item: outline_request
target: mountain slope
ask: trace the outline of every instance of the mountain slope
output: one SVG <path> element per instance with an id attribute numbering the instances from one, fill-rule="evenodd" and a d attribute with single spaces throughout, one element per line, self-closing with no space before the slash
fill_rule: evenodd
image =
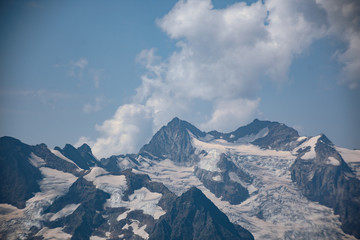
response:
<path id="1" fill-rule="evenodd" d="M 150 142 L 142 147 L 139 153 L 149 153 L 155 156 L 162 158 L 168 158 L 180 164 L 189 165 L 197 161 L 197 157 L 195 154 L 195 150 L 191 143 L 191 138 L 190 133 L 197 137 L 202 137 L 206 135 L 195 127 L 189 123 L 178 118 L 175 118 L 165 126 L 160 129 L 153 137 Z"/>
<path id="2" fill-rule="evenodd" d="M 360 238 L 360 181 L 345 162 L 329 139 L 324 135 L 319 135 L 313 145 L 307 146 L 308 151 L 301 153 L 291 168 L 291 174 L 292 178 L 301 188 L 305 196 L 312 200 L 334 209 L 335 214 L 339 214 L 344 232 L 348 233 Z"/>
<path id="3" fill-rule="evenodd" d="M 178 198 L 176 200 L 169 211 L 159 220 L 150 236 L 150 240 L 155 240 L 191 239 L 195 240 L 206 239 L 212 240 L 219 239 L 228 240 L 243 239 L 254 239 L 250 232 L 238 226 L 233 225 L 229 220 L 226 215 L 221 212 L 199 189 L 193 187 Z"/>
<path id="4" fill-rule="evenodd" d="M 62 149 L 58 147 L 55 147 L 55 150 L 59 151 L 60 153 L 69 159 L 71 159 L 76 165 L 85 170 L 89 170 L 90 168 L 95 166 L 99 164 L 99 163 L 92 153 L 91 148 L 86 144 L 84 144 L 80 147 L 76 149 L 76 148 L 69 144 L 66 144 L 64 148 Z"/>
<path id="5" fill-rule="evenodd" d="M 31 147 L 16 139 L 9 137 L 1 137 L 0 142 L 0 203 L 8 203 L 19 208 L 24 208 L 27 200 L 34 196 L 35 193 L 40 191 L 40 187 L 38 181 L 42 179 L 42 176 L 39 170 L 31 164 L 31 157 L 35 158 L 37 156 L 31 156 Z"/>
<path id="6" fill-rule="evenodd" d="M 355 174 L 360 157 L 360 152 L 337 148 L 323 135 L 312 137 L 299 137 L 295 130 L 281 123 L 257 120 L 230 133 L 211 132 L 205 133 L 185 121 L 175 118 L 157 132 L 148 144 L 143 147 L 138 154 L 117 155 L 97 160 L 92 154 L 90 147 L 86 145 L 76 148 L 70 145 L 52 150 L 44 144 L 31 146 L 9 137 L 0 138 L 0 169 L 10 181 L 1 180 L 1 200 L 5 199 L 0 205 L 0 239 L 49 239 L 53 238 L 71 239 L 252 239 L 252 235 L 259 239 L 304 239 L 354 240 L 359 228 L 359 176 Z M 7 190 L 9 197 L 4 197 Z"/>

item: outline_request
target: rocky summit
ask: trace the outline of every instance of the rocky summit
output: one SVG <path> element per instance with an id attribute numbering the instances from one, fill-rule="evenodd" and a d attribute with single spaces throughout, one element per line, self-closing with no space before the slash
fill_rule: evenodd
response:
<path id="1" fill-rule="evenodd" d="M 85 144 L 77 148 L 69 144 L 51 149 L 44 144 L 32 146 L 11 137 L 0 137 L 0 239 L 7 239 L 216 239 L 360 239 L 360 151 L 337 147 L 323 134 L 310 137 L 300 136 L 296 130 L 281 123 L 257 120 L 226 134 L 216 131 L 204 132 L 184 120 L 175 118 L 157 132 L 149 142 L 142 147 L 138 153 L 119 155 L 98 159 L 93 155 L 90 146 Z"/>

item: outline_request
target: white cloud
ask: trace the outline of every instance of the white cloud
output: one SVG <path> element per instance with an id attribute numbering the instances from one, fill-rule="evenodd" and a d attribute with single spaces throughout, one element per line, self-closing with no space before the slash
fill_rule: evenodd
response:
<path id="1" fill-rule="evenodd" d="M 252 116 L 257 115 L 258 105 L 260 101 L 259 97 L 258 99 L 253 100 L 247 99 L 238 99 L 227 101 L 223 101 L 216 103 L 210 120 L 207 122 L 201 125 L 202 129 L 207 130 L 207 131 L 221 129 L 225 131 L 229 132 L 234 130 L 243 124 L 247 123 L 252 120 Z"/>
<path id="2" fill-rule="evenodd" d="M 93 153 L 98 157 L 107 157 L 115 154 L 126 153 L 130 153 L 134 152 L 140 148 L 140 144 L 143 140 L 151 135 L 152 131 L 152 120 L 150 111 L 142 105 L 136 104 L 127 104 L 119 107 L 113 117 L 102 124 L 95 127 L 100 132 L 102 136 L 96 140 L 92 147 Z"/>
<path id="3" fill-rule="evenodd" d="M 330 34 L 338 34 L 341 28 L 334 26 L 339 9 L 331 10 L 332 5 L 324 0 L 276 0 L 258 1 L 250 5 L 240 2 L 223 9 L 214 9 L 210 0 L 180 0 L 167 15 L 156 21 L 160 28 L 172 39 L 176 41 L 177 49 L 164 60 L 157 56 L 154 49 L 145 50 L 140 53 L 137 59 L 148 70 L 142 77 L 142 82 L 132 103 L 120 107 L 114 116 L 96 128 L 102 136 L 96 140 L 93 151 L 103 156 L 122 152 L 137 151 L 146 139 L 174 116 L 183 117 L 206 129 L 216 129 L 220 131 L 231 130 L 259 115 L 258 106 L 261 99 L 258 96 L 262 83 L 269 79 L 277 85 L 286 81 L 289 69 L 293 59 L 304 52 L 314 41 Z M 357 35 L 347 30 L 349 36 L 343 39 L 349 43 L 349 48 L 337 56 L 344 65 L 344 73 L 348 79 L 359 76 L 358 51 L 351 51 L 359 47 Z M 209 104 L 213 109 L 200 116 L 194 106 L 199 102 Z M 351 6 L 346 6 L 341 11 L 346 15 L 353 14 Z"/>
<path id="4" fill-rule="evenodd" d="M 77 148 L 81 146 L 85 143 L 91 147 L 94 147 L 92 146 L 96 143 L 89 138 L 84 136 L 81 137 L 80 137 L 76 143 L 73 145 Z"/>
<path id="5" fill-rule="evenodd" d="M 357 88 L 360 83 L 360 1 L 354 0 L 317 0 L 315 1 L 326 10 L 330 26 L 329 27 L 329 35 L 333 35 L 342 40 L 346 46 L 344 49 L 338 51 L 335 55 L 338 61 L 344 65 L 340 82 L 346 84 L 351 88 Z"/>

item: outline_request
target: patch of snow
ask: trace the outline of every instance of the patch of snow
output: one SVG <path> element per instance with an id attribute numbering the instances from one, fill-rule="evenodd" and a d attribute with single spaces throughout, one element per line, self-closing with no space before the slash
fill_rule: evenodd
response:
<path id="1" fill-rule="evenodd" d="M 236 136 L 232 134 L 230 135 L 230 139 L 234 138 Z"/>
<path id="2" fill-rule="evenodd" d="M 71 235 L 64 232 L 63 233 L 63 228 L 58 228 L 50 229 L 46 227 L 44 227 L 35 235 L 37 236 L 41 236 L 45 239 L 54 240 L 62 240 L 71 239 L 72 236 Z"/>
<path id="3" fill-rule="evenodd" d="M 32 165 L 37 168 L 44 166 L 47 163 L 44 160 L 33 153 L 31 153 L 30 156 L 29 160 Z"/>
<path id="4" fill-rule="evenodd" d="M 214 138 L 215 137 L 210 134 L 206 134 L 205 137 L 202 137 L 198 139 L 201 141 L 206 141 L 204 142 L 210 141 L 214 139 Z M 190 135 L 190 136 L 194 137 L 194 135 L 189 131 L 188 131 Z"/>
<path id="5" fill-rule="evenodd" d="M 179 166 L 170 160 L 167 159 L 162 161 L 156 162 L 154 160 L 152 165 L 146 165 L 142 164 L 138 170 L 132 169 L 133 173 L 146 174 L 154 181 L 162 182 L 167 188 L 178 196 L 185 192 L 193 186 L 199 186 L 203 184 L 200 181 L 194 174 L 194 167 Z"/>
<path id="6" fill-rule="evenodd" d="M 222 179 L 220 175 L 217 175 L 213 177 L 212 180 L 217 181 L 222 181 Z"/>
<path id="7" fill-rule="evenodd" d="M 236 143 L 242 143 L 242 144 L 246 143 L 250 143 L 260 138 L 262 138 L 268 135 L 269 131 L 269 130 L 267 127 L 262 129 L 256 134 L 247 135 L 243 137 L 236 140 Z"/>
<path id="8" fill-rule="evenodd" d="M 297 140 L 295 141 L 300 142 L 305 140 L 308 138 L 305 136 L 304 136 L 297 138 Z"/>
<path id="9" fill-rule="evenodd" d="M 68 216 L 72 214 L 80 205 L 81 204 L 69 204 L 67 205 L 62 209 L 58 212 L 53 215 L 50 219 L 50 221 L 54 221 L 60 218 Z"/>
<path id="10" fill-rule="evenodd" d="M 248 184 L 242 181 L 235 172 L 229 172 L 230 181 L 231 180 L 234 182 L 236 182 L 240 184 L 245 187 L 245 186 L 249 185 Z"/>
<path id="11" fill-rule="evenodd" d="M 338 147 L 336 147 L 336 149 L 340 154 L 345 162 L 349 165 L 356 175 L 359 180 L 360 178 L 360 150 L 352 150 L 344 148 Z"/>
<path id="12" fill-rule="evenodd" d="M 220 170 L 217 166 L 218 161 L 219 162 L 222 152 L 219 151 L 215 149 L 210 149 L 212 150 L 206 149 L 208 150 L 206 155 L 204 156 L 205 155 L 200 156 L 200 162 L 198 163 L 198 167 L 205 170 L 213 172 L 221 171 Z M 202 150 L 204 150 L 203 148 Z"/>
<path id="13" fill-rule="evenodd" d="M 202 150 L 208 151 L 215 150 L 219 153 L 226 153 L 243 155 L 266 156 L 270 156 L 282 158 L 288 158 L 293 159 L 294 157 L 290 152 L 286 151 L 282 151 L 262 149 L 260 147 L 250 144 L 230 143 L 224 140 L 214 140 L 210 142 L 203 142 L 193 137 L 192 141 L 193 145 L 199 153 Z"/>
<path id="14" fill-rule="evenodd" d="M 105 240 L 108 238 L 105 238 L 97 236 L 92 236 L 91 235 L 90 240 Z"/>
<path id="15" fill-rule="evenodd" d="M 149 234 L 145 231 L 146 225 L 144 225 L 141 227 L 139 227 L 139 222 L 137 220 L 133 220 L 133 221 L 130 225 L 126 224 L 122 229 L 129 229 L 129 227 L 132 227 L 132 230 L 134 234 L 139 236 L 144 239 L 148 239 L 149 238 Z"/>
<path id="16" fill-rule="evenodd" d="M 297 155 L 299 150 L 303 150 L 306 148 L 310 147 L 310 150 L 305 153 L 301 158 L 301 159 L 306 160 L 310 160 L 316 158 L 316 155 L 315 148 L 318 141 L 321 136 L 322 135 L 320 135 L 310 138 L 304 142 L 299 146 L 295 148 L 292 152 L 295 155 Z"/>
<path id="17" fill-rule="evenodd" d="M 340 165 L 340 161 L 333 157 L 329 157 L 327 163 L 335 166 L 339 166 Z"/>
<path id="18" fill-rule="evenodd" d="M 117 219 L 117 221 L 119 221 L 123 219 L 126 219 L 127 216 L 130 211 L 129 209 L 128 211 L 126 211 L 118 216 Z"/>
<path id="19" fill-rule="evenodd" d="M 119 206 L 128 208 L 131 210 L 129 211 L 136 210 L 143 210 L 144 214 L 146 214 L 150 215 L 154 217 L 154 219 L 158 219 L 163 215 L 166 213 L 161 207 L 157 205 L 162 196 L 162 194 L 149 191 L 147 188 L 143 187 L 141 189 L 135 190 L 133 194 L 129 196 L 129 201 L 122 201 Z M 121 215 L 117 218 L 119 219 Z"/>
<path id="20" fill-rule="evenodd" d="M 45 167 L 40 167 L 39 169 L 43 177 L 43 178 L 39 183 L 41 192 L 36 193 L 35 196 L 26 201 L 26 207 L 23 209 L 19 209 L 5 205 L 1 205 L 1 208 L 5 210 L 4 215 L 1 215 L 1 219 L 0 224 L 0 230 L 10 232 L 10 235 L 7 235 L 7 239 L 18 239 L 22 238 L 26 239 L 30 228 L 34 226 L 38 228 L 43 228 L 41 221 L 45 220 L 46 216 L 43 215 L 43 209 L 51 205 L 56 198 L 65 194 L 77 178 L 72 174 Z M 66 236 L 61 231 L 61 229 L 50 229 L 48 232 L 46 228 L 42 230 L 46 239 L 56 239 L 55 236 Z M 66 240 L 66 237 L 61 238 Z M 53 236 L 50 234 L 54 233 Z"/>
<path id="21" fill-rule="evenodd" d="M 112 196 L 108 199 L 105 205 L 105 206 L 110 207 L 119 207 L 119 203 L 121 205 L 123 192 L 127 189 L 127 185 L 126 178 L 124 175 L 112 175 L 110 174 L 105 170 L 99 167 L 95 167 L 91 169 L 90 173 L 89 173 L 83 177 L 88 181 L 92 181 L 96 188 L 103 190 L 103 191 L 108 193 Z"/>
<path id="22" fill-rule="evenodd" d="M 96 180 L 96 178 L 102 175 L 110 174 L 107 171 L 100 167 L 93 167 L 88 174 L 87 173 L 84 177 L 87 181 L 91 181 L 92 182 Z"/>
<path id="23" fill-rule="evenodd" d="M 360 150 L 354 150 L 338 147 L 336 147 L 336 149 L 341 155 L 346 163 L 360 163 Z"/>
<path id="24" fill-rule="evenodd" d="M 51 205 L 56 198 L 65 194 L 73 183 L 78 179 L 73 175 L 69 173 L 62 172 L 57 170 L 45 167 L 41 167 L 40 170 L 44 178 L 39 182 L 40 186 L 41 192 L 36 193 L 34 197 L 30 198 L 26 203 L 26 207 L 24 211 L 26 216 L 30 216 L 25 223 L 26 226 L 30 228 L 31 226 L 38 225 L 38 221 L 42 220 L 43 218 L 42 212 L 44 208 Z"/>
<path id="25" fill-rule="evenodd" d="M 136 166 L 137 166 L 134 162 L 129 159 L 129 157 L 121 158 L 123 157 L 118 157 L 117 162 L 117 166 L 118 164 L 119 169 L 123 170 L 135 167 Z"/>

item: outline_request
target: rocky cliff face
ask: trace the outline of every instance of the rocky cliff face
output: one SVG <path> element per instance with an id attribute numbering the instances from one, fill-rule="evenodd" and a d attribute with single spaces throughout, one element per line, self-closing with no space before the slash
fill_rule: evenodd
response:
<path id="1" fill-rule="evenodd" d="M 69 144 L 66 144 L 64 148 L 62 149 L 58 147 L 55 147 L 55 150 L 59 151 L 60 153 L 69 159 L 71 159 L 76 165 L 85 170 L 89 170 L 90 168 L 100 164 L 100 163 L 94 156 L 89 146 L 85 144 L 84 144 L 80 147 L 76 149 L 76 148 Z"/>
<path id="2" fill-rule="evenodd" d="M 191 189 L 178 198 L 177 198 L 168 212 L 163 216 L 159 220 L 150 236 L 149 240 L 157 240 L 192 239 L 196 240 L 207 239 L 211 240 L 220 239 L 224 240 L 229 239 L 254 239 L 251 233 L 244 229 L 231 223 L 225 214 L 223 214 L 198 188 L 191 188 Z"/>
<path id="3" fill-rule="evenodd" d="M 201 137 L 205 136 L 205 134 L 192 125 L 187 122 L 181 120 L 175 117 L 168 125 L 161 128 L 154 136 L 149 143 L 145 145 L 141 148 L 140 153 L 146 153 L 146 152 L 163 159 L 168 158 L 180 164 L 185 165 L 190 165 L 197 161 L 197 155 L 195 154 L 195 150 L 191 143 L 191 138 L 190 133 L 197 137 Z"/>
<path id="4" fill-rule="evenodd" d="M 0 203 L 8 203 L 19 208 L 24 208 L 27 200 L 34 196 L 35 193 L 40 191 L 40 187 L 38 181 L 42 179 L 42 176 L 39 170 L 31 164 L 30 160 L 31 156 L 31 147 L 13 138 L 7 137 L 2 137 L 0 140 L 0 176 L 1 174 L 0 183 Z"/>
<path id="5" fill-rule="evenodd" d="M 321 135 L 316 142 L 312 149 L 307 148 L 303 153 L 302 151 L 291 168 L 291 174 L 292 180 L 298 184 L 305 196 L 311 200 L 332 208 L 337 215 L 339 213 L 343 231 L 360 238 L 360 180 L 356 178 L 354 174 L 330 141 L 325 135 Z M 308 153 L 313 150 L 315 154 L 311 157 Z"/>

